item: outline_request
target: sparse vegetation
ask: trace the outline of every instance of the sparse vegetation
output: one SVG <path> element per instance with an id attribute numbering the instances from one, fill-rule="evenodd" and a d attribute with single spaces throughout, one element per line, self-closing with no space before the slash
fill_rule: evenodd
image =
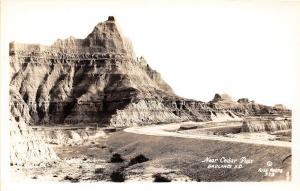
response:
<path id="1" fill-rule="evenodd" d="M 95 174 L 98 174 L 103 173 L 103 168 L 96 168 L 95 170 Z"/>
<path id="2" fill-rule="evenodd" d="M 130 160 L 129 165 L 133 165 L 138 163 L 142 163 L 150 160 L 142 154 L 141 154 L 139 155 L 138 155 Z"/>
<path id="3" fill-rule="evenodd" d="M 132 133 L 120 132 L 111 136 L 107 142 L 108 145 L 113 148 L 118 148 L 119 153 L 123 153 L 125 149 L 131 152 L 126 152 L 127 155 L 135 156 L 142 154 L 153 161 L 153 164 L 163 164 L 163 168 L 170 169 L 175 168 L 179 170 L 179 174 L 186 176 L 196 181 L 206 182 L 207 181 L 264 181 L 264 176 L 256 171 L 253 171 L 253 168 L 260 168 L 261 164 L 268 160 L 272 160 L 273 164 L 281 164 L 282 159 L 290 154 L 291 150 L 290 148 L 251 144 L 244 143 L 228 142 L 225 145 L 223 141 L 207 140 L 187 139 L 172 137 L 161 137 L 157 136 L 137 135 Z M 252 168 L 234 169 L 223 170 L 217 169 L 207 169 L 207 164 L 202 163 L 201 160 L 204 160 L 208 156 L 212 156 L 215 158 L 220 158 L 224 156 L 228 156 L 239 159 L 241 155 L 254 160 L 253 164 L 249 165 Z M 282 173 L 275 177 L 276 179 L 285 180 L 285 173 Z M 287 162 L 283 168 L 286 173 L 291 168 Z M 126 175 L 130 173 L 131 169 L 135 169 L 135 166 L 130 166 L 126 171 Z M 161 174 L 164 178 L 169 177 Z M 144 167 L 137 166 L 137 168 L 142 168 Z M 153 172 L 153 174 L 157 174 L 158 172 Z M 152 163 L 148 165 L 152 167 Z M 129 158 L 128 163 L 129 163 L 131 158 Z M 144 166 L 147 168 L 148 164 Z M 229 176 L 224 176 L 225 174 Z M 172 177 L 172 182 L 174 181 Z"/>
<path id="4" fill-rule="evenodd" d="M 70 176 L 69 177 L 68 175 L 64 177 L 64 180 L 67 180 L 73 183 L 78 182 L 79 182 L 79 179 L 78 178 L 74 178 Z"/>
<path id="5" fill-rule="evenodd" d="M 165 176 L 160 174 L 159 172 L 158 174 L 154 174 L 153 176 L 154 180 L 154 182 L 171 182 L 171 178 L 170 180 L 169 178 Z"/>
<path id="6" fill-rule="evenodd" d="M 113 155 L 110 160 L 110 162 L 115 163 L 119 163 L 124 162 L 124 160 L 120 154 L 116 153 L 114 154 Z"/>
<path id="7" fill-rule="evenodd" d="M 123 170 L 122 172 L 119 168 L 119 170 L 112 172 L 110 176 L 112 182 L 124 182 L 125 180 L 125 176 L 123 172 Z"/>

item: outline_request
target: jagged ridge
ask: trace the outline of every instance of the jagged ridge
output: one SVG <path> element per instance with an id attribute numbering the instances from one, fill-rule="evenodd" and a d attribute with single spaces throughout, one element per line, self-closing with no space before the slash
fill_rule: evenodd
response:
<path id="1" fill-rule="evenodd" d="M 63 40 L 57 40 L 52 46 L 30 45 L 15 43 L 10 43 L 10 64 L 12 69 L 10 87 L 11 98 L 10 103 L 11 111 L 16 118 L 21 117 L 28 123 L 35 124 L 45 123 L 49 124 L 66 123 L 100 123 L 104 125 L 124 126 L 192 120 L 201 121 L 210 120 L 225 116 L 233 119 L 237 117 L 262 114 L 289 114 L 290 110 L 278 107 L 270 107 L 250 102 L 245 99 L 235 102 L 227 96 L 216 94 L 215 98 L 209 103 L 182 98 L 176 95 L 167 83 L 161 78 L 160 74 L 151 68 L 144 58 L 136 58 L 130 41 L 123 36 L 114 18 L 110 16 L 107 21 L 97 24 L 91 33 L 84 39 L 77 39 L 73 37 Z"/>

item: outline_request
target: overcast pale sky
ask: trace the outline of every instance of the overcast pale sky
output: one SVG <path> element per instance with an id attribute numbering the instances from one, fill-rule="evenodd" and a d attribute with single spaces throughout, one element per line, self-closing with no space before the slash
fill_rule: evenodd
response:
<path id="1" fill-rule="evenodd" d="M 53 0 L 46 1 L 30 0 L 7 0 L 5 9 L 7 17 L 5 25 L 7 41 L 14 41 L 32 43 L 50 44 L 58 38 L 62 39 L 71 36 L 78 38 L 85 38 L 97 23 L 106 20 L 109 15 L 114 15 L 122 29 L 124 35 L 131 40 L 138 56 L 143 55 L 151 66 L 162 74 L 163 78 L 167 81 L 178 95 L 203 101 L 208 101 L 212 99 L 215 93 L 227 93 L 235 99 L 246 97 L 253 99 L 260 103 L 271 105 L 282 103 L 290 107 L 293 105 L 297 76 L 296 67 L 299 62 L 300 32 L 300 2 L 262 1 L 172 1 L 172 5 L 166 1 L 127 1 L 63 0 L 59 1 Z"/>

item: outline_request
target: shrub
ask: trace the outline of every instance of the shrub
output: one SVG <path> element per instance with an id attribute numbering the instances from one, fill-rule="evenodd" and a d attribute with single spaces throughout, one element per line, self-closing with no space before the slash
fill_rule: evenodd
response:
<path id="1" fill-rule="evenodd" d="M 142 154 L 141 154 L 139 155 L 138 155 L 130 160 L 130 161 L 129 165 L 133 165 L 138 163 L 142 163 L 150 160 Z"/>
<path id="2" fill-rule="evenodd" d="M 157 174 L 153 175 L 154 178 L 154 182 L 171 182 L 171 180 L 170 179 L 166 177 L 161 175 L 162 174 Z"/>
<path id="3" fill-rule="evenodd" d="M 76 183 L 74 182 L 79 182 L 79 179 L 78 178 L 74 178 L 67 175 L 67 176 L 64 177 L 64 180 L 69 180 L 71 182 Z"/>
<path id="4" fill-rule="evenodd" d="M 117 171 L 112 172 L 112 174 L 110 176 L 112 182 L 124 182 L 125 180 L 125 176 L 123 172 L 119 170 Z"/>
<path id="5" fill-rule="evenodd" d="M 124 160 L 121 156 L 120 154 L 116 153 L 114 154 L 113 155 L 110 160 L 112 163 L 120 163 L 124 161 Z"/>
<path id="6" fill-rule="evenodd" d="M 98 174 L 103 173 L 103 168 L 96 168 L 95 170 L 95 174 Z"/>

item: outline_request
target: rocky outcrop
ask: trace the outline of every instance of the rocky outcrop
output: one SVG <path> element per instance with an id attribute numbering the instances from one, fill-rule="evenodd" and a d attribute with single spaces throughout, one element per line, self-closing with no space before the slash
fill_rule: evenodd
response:
<path id="1" fill-rule="evenodd" d="M 282 104 L 277 104 L 272 107 L 276 110 L 288 110 L 288 108 Z"/>
<path id="2" fill-rule="evenodd" d="M 241 98 L 236 101 L 232 100 L 232 99 L 229 95 L 225 94 L 216 94 L 212 101 L 209 102 L 209 106 L 216 109 L 227 110 L 233 111 L 236 115 L 243 117 L 251 116 L 272 115 L 285 115 L 290 116 L 292 111 L 284 107 L 277 106 L 271 107 L 273 106 L 268 106 L 256 103 L 254 102 L 256 101 L 251 101 L 250 102 L 248 98 Z"/>
<path id="3" fill-rule="evenodd" d="M 272 132 L 280 130 L 287 130 L 292 128 L 292 124 L 290 119 L 277 119 L 273 120 L 263 119 L 255 119 L 257 120 L 252 119 L 250 120 L 245 120 L 242 125 L 241 130 L 241 132 L 252 132 L 250 133 L 257 132 Z"/>
<path id="4" fill-rule="evenodd" d="M 10 87 L 11 139 L 11 165 L 38 165 L 55 161 L 59 159 L 49 144 L 67 145 L 72 144 L 81 144 L 92 138 L 97 138 L 105 136 L 104 131 L 84 129 L 71 130 L 53 128 L 61 124 L 97 124 L 102 127 L 107 126 L 121 127 L 159 123 L 167 123 L 187 121 L 208 121 L 241 120 L 246 117 L 260 115 L 291 115 L 291 111 L 283 106 L 279 105 L 272 107 L 258 104 L 245 98 L 240 99 L 236 102 L 227 94 L 216 94 L 212 101 L 207 103 L 199 101 L 183 98 L 175 94 L 169 85 L 164 81 L 159 73 L 151 68 L 143 57 L 136 57 L 131 43 L 122 33 L 114 17 L 109 17 L 107 21 L 97 24 L 91 33 L 85 39 L 79 39 L 72 37 L 54 42 L 52 46 L 46 46 L 35 44 L 10 43 L 10 60 L 11 74 Z M 251 132 L 287 129 L 291 127 L 291 123 L 287 121 L 260 121 L 256 122 L 246 121 L 243 125 L 243 131 Z M 46 125 L 48 130 L 33 129 L 32 125 Z"/>
<path id="5" fill-rule="evenodd" d="M 163 123 L 169 123 L 182 121 L 183 120 L 179 116 L 174 114 L 170 108 L 166 107 L 163 103 L 158 100 L 138 100 L 138 101 L 128 104 L 124 109 L 120 110 L 119 110 L 114 114 L 110 120 L 110 124 L 113 126 L 130 126 L 134 125 L 134 126 L 165 122 Z"/>
<path id="6" fill-rule="evenodd" d="M 131 44 L 121 33 L 113 18 L 97 25 L 92 32 L 84 39 L 75 39 L 73 36 L 65 40 L 59 40 L 49 47 L 38 45 L 30 45 L 15 43 L 10 43 L 10 62 L 12 70 L 12 78 L 10 83 L 11 95 L 11 108 L 22 113 L 26 122 L 32 124 L 55 123 L 84 123 L 95 122 L 104 123 L 109 121 L 110 116 L 114 114 L 117 109 L 121 109 L 129 104 L 132 99 L 161 98 L 167 96 L 175 96 L 172 90 L 162 79 L 158 73 L 150 68 L 145 59 L 141 58 L 135 58 Z"/>
<path id="7" fill-rule="evenodd" d="M 10 159 L 11 165 L 20 165 L 24 166 L 39 165 L 47 165 L 58 160 L 60 160 L 54 151 L 49 145 L 45 143 L 40 133 L 35 132 L 32 128 L 28 127 L 23 121 L 17 122 L 12 117 L 10 127 Z"/>
<path id="8" fill-rule="evenodd" d="M 231 97 L 227 94 L 217 94 L 219 93 L 215 94 L 214 98 L 213 98 L 212 102 L 217 102 L 230 103 L 234 102 Z"/>
<path id="9" fill-rule="evenodd" d="M 162 78 L 159 73 L 152 69 L 143 57 L 136 58 L 131 42 L 123 35 L 114 17 L 109 17 L 107 21 L 97 24 L 91 33 L 85 39 L 78 39 L 71 37 L 64 40 L 58 40 L 50 46 L 23 44 L 14 42 L 10 44 L 10 62 L 11 70 L 10 93 L 10 109 L 15 120 L 22 117 L 27 124 L 60 124 L 97 123 L 103 125 L 123 126 L 140 125 L 155 123 L 165 123 L 192 120 L 196 121 L 219 120 L 236 120 L 243 116 L 267 114 L 288 113 L 288 109 L 278 107 L 274 108 L 254 103 L 244 99 L 237 102 L 225 94 L 216 94 L 213 100 L 207 103 L 188 99 L 177 96 L 170 87 Z"/>
<path id="10" fill-rule="evenodd" d="M 75 145 L 79 144 L 81 145 L 85 143 L 89 143 L 89 141 L 104 138 L 106 138 L 107 135 L 104 131 L 97 128 L 88 128 L 90 127 L 84 128 L 71 128 L 69 129 L 64 127 L 58 128 L 60 127 L 53 127 L 43 128 L 35 127 L 36 131 L 40 131 L 38 132 L 37 132 L 43 141 L 48 144 L 51 144 L 63 146 Z"/>
<path id="11" fill-rule="evenodd" d="M 251 101 L 247 98 L 240 98 L 240 100 L 239 98 L 237 102 L 243 104 L 249 104 L 250 102 Z"/>

